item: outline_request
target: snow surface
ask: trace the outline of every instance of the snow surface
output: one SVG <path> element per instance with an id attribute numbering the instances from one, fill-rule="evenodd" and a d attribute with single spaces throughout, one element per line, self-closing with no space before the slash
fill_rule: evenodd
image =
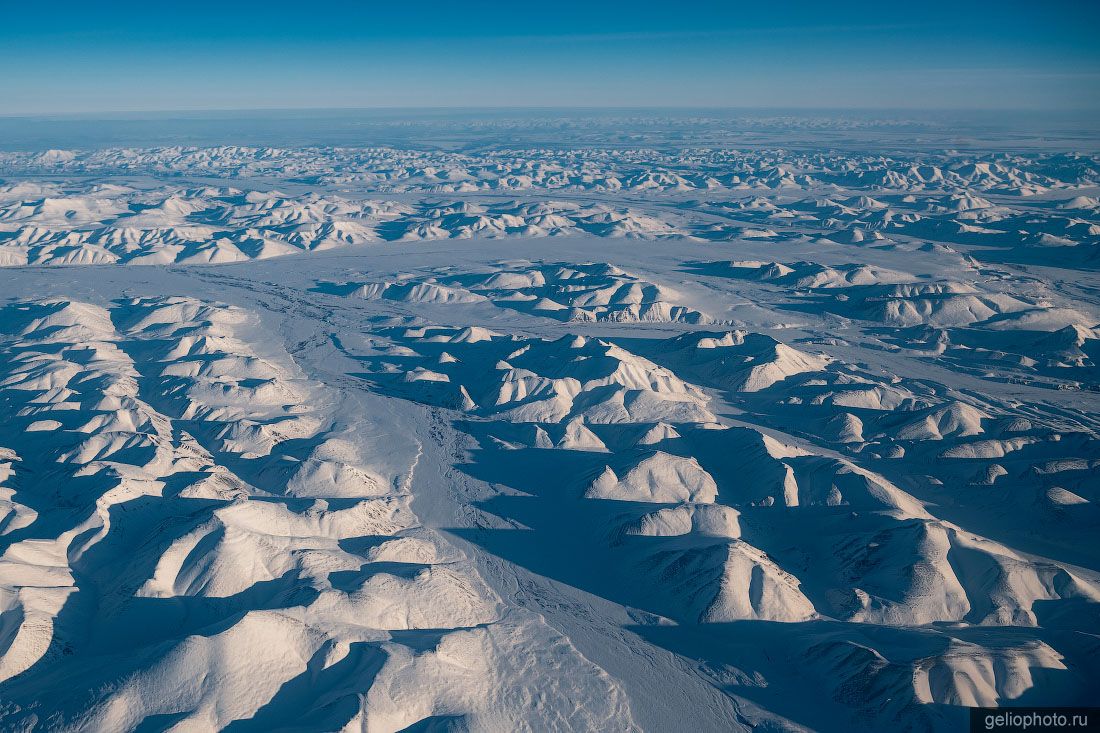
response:
<path id="1" fill-rule="evenodd" d="M 7 730 L 764 730 L 960 729 L 968 706 L 1090 704 L 1100 695 L 1100 274 L 1100 160 L 1049 137 L 1038 147 L 1011 138 L 952 150 L 956 132 L 792 119 L 738 133 L 735 121 L 638 119 L 568 124 L 531 119 L 430 127 L 439 144 L 328 147 L 160 146 L 0 153 L 0 728 Z"/>

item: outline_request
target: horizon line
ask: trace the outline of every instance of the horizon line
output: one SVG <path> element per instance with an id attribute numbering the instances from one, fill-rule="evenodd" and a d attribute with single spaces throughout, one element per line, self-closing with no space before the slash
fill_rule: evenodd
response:
<path id="1" fill-rule="evenodd" d="M 820 106 L 760 105 L 656 105 L 477 105 L 471 106 L 443 105 L 307 106 L 210 107 L 65 111 L 34 111 L 0 112 L 0 119 L 87 118 L 95 116 L 156 115 L 234 114 L 283 112 L 306 113 L 341 112 L 345 113 L 364 112 L 537 112 L 541 111 L 598 112 L 623 111 L 686 111 L 815 112 L 867 112 L 890 113 L 1003 113 L 1057 115 L 1094 114 L 1100 111 L 1100 107 L 1066 108 L 1055 110 L 1026 107 L 929 107 Z"/>

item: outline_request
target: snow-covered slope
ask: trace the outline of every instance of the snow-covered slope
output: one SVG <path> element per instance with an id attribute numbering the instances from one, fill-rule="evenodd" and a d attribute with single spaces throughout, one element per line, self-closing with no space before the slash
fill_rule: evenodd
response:
<path id="1" fill-rule="evenodd" d="M 1054 139 L 1002 138 L 955 152 L 956 132 L 882 122 L 787 118 L 746 123 L 700 119 L 454 121 L 432 145 L 294 148 L 178 146 L 0 153 L 0 730 L 538 731 L 960 729 L 970 706 L 1091 704 L 1100 692 L 1100 544 L 1100 274 L 1100 162 Z"/>
<path id="2" fill-rule="evenodd" d="M 694 309 L 677 303 L 681 295 L 674 290 L 645 280 L 606 263 L 550 263 L 500 262 L 486 273 L 455 273 L 452 268 L 444 268 L 437 274 L 420 277 L 411 274 L 393 282 L 372 282 L 321 283 L 318 290 L 370 299 L 387 299 L 421 303 L 466 303 L 490 301 L 497 305 L 535 315 L 567 321 L 649 322 L 708 323 L 712 318 Z"/>

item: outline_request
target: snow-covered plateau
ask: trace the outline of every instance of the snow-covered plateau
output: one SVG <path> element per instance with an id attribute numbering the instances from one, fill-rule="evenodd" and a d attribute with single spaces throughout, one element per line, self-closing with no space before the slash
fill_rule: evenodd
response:
<path id="1" fill-rule="evenodd" d="M 417 127 L 415 136 L 327 146 L 104 146 L 0 153 L 0 731 L 815 731 L 963 729 L 970 706 L 1085 705 L 1100 699 L 1100 143 L 1046 136 L 1042 142 L 891 122 L 772 119 L 741 133 L 737 119 L 521 120 Z"/>

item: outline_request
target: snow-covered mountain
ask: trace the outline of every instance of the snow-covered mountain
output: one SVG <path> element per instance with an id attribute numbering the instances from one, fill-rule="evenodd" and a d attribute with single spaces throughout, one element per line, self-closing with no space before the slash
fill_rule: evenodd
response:
<path id="1" fill-rule="evenodd" d="M 768 122 L 764 143 L 738 146 L 729 121 L 617 121 L 635 137 L 613 139 L 605 127 L 571 126 L 556 145 L 515 144 L 555 135 L 556 121 L 498 124 L 499 145 L 383 147 L 169 147 L 0 152 L 0 729 L 24 731 L 748 730 L 959 729 L 970 706 L 1091 704 L 1100 692 L 1100 369 L 1100 158 L 1051 139 L 1036 147 L 952 151 L 934 129 L 882 140 L 887 128 L 813 120 Z"/>

